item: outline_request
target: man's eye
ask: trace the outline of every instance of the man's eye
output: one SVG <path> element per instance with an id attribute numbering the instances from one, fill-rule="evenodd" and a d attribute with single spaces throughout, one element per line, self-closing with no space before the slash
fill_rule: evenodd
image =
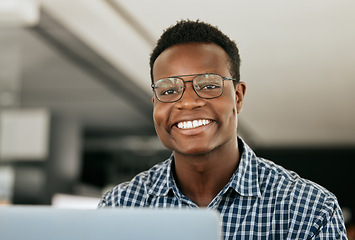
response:
<path id="1" fill-rule="evenodd" d="M 199 89 L 201 90 L 211 90 L 220 88 L 221 87 L 217 84 L 207 84 L 203 86 L 200 86 Z"/>
<path id="2" fill-rule="evenodd" d="M 177 90 L 175 89 L 169 89 L 162 91 L 160 95 L 167 95 L 176 94 L 177 92 Z"/>
<path id="3" fill-rule="evenodd" d="M 202 88 L 204 89 L 213 89 L 219 87 L 215 85 L 207 85 Z"/>

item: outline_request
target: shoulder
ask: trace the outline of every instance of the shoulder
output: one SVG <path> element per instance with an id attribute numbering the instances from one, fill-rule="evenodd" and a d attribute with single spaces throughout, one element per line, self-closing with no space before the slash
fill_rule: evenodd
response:
<path id="1" fill-rule="evenodd" d="M 261 187 L 261 192 L 267 193 L 267 192 L 276 194 L 284 199 L 289 199 L 290 201 L 294 201 L 298 202 L 303 205 L 310 204 L 316 204 L 328 201 L 332 199 L 336 202 L 336 197 L 329 191 L 325 188 L 316 183 L 301 177 L 296 173 L 290 170 L 288 170 L 278 165 L 271 161 L 261 158 L 257 158 L 258 166 L 259 183 Z"/>
<path id="2" fill-rule="evenodd" d="M 152 188 L 166 179 L 166 176 L 171 160 L 169 159 L 161 163 L 155 165 L 151 168 L 136 175 L 131 181 L 122 183 L 116 186 L 106 193 L 102 198 L 99 204 L 99 207 L 112 206 L 144 206 L 146 200 L 146 196 Z"/>
<path id="3" fill-rule="evenodd" d="M 281 166 L 274 163 L 274 162 L 261 158 L 257 158 L 259 182 L 262 187 L 262 190 L 267 191 L 274 190 L 278 190 L 286 195 L 290 194 L 297 197 L 312 199 L 316 196 L 319 198 L 313 200 L 320 200 L 324 198 L 336 198 L 333 194 L 325 188 L 316 183 L 301 177 L 296 173 Z"/>
<path id="4" fill-rule="evenodd" d="M 302 178 L 296 173 L 286 169 L 268 160 L 258 158 L 258 170 L 262 196 L 268 198 L 273 198 L 276 202 L 275 206 L 278 210 L 287 212 L 287 215 L 289 220 L 289 228 L 301 232 L 306 232 L 306 228 L 310 234 L 318 234 L 325 229 L 331 228 L 331 231 L 344 232 L 341 210 L 335 195 L 323 187 L 309 180 Z"/>

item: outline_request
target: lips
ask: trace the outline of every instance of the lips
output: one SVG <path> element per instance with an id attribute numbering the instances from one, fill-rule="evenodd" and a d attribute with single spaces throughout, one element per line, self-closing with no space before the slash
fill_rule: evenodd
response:
<path id="1" fill-rule="evenodd" d="M 185 130 L 186 129 L 192 129 L 207 125 L 211 123 L 213 121 L 206 119 L 195 119 L 197 120 L 186 121 L 182 121 L 177 123 L 176 126 L 177 128 Z"/>

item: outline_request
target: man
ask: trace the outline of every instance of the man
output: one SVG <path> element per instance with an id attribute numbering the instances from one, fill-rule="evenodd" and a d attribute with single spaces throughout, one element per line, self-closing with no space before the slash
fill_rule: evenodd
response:
<path id="1" fill-rule="evenodd" d="M 221 214 L 224 239 L 347 239 L 341 211 L 335 196 L 320 186 L 309 181 L 302 179 L 296 174 L 286 170 L 269 161 L 257 157 L 242 139 L 237 137 L 237 118 L 242 109 L 242 105 L 246 91 L 246 84 L 240 81 L 239 67 L 240 63 L 238 49 L 234 42 L 216 28 L 208 24 L 197 21 L 181 21 L 166 30 L 157 43 L 150 60 L 154 110 L 153 117 L 156 131 L 162 143 L 173 152 L 172 156 L 167 160 L 138 175 L 129 182 L 120 184 L 104 195 L 99 206 L 150 207 L 205 207 L 218 210 Z"/>

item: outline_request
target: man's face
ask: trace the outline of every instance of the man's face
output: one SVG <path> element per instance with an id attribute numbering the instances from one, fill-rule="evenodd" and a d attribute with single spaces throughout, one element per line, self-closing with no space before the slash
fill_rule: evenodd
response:
<path id="1" fill-rule="evenodd" d="M 240 84 L 235 89 L 232 81 L 226 80 L 224 83 L 224 92 L 220 97 L 212 99 L 204 99 L 199 97 L 194 91 L 191 82 L 185 83 L 185 90 L 181 99 L 176 102 L 168 103 L 160 102 L 154 95 L 153 100 L 154 108 L 153 117 L 156 131 L 162 143 L 168 148 L 180 154 L 193 155 L 199 155 L 208 153 L 218 148 L 233 144 L 235 145 L 237 124 L 237 114 L 241 109 L 241 104 L 245 91 L 245 87 L 244 83 Z M 229 69 L 229 60 L 228 56 L 220 46 L 212 43 L 190 43 L 175 45 L 167 49 L 159 55 L 154 64 L 153 69 L 154 82 L 165 77 L 196 74 L 211 73 L 219 74 L 224 77 L 231 77 Z M 193 76 L 183 77 L 184 82 L 192 80 Z"/>

